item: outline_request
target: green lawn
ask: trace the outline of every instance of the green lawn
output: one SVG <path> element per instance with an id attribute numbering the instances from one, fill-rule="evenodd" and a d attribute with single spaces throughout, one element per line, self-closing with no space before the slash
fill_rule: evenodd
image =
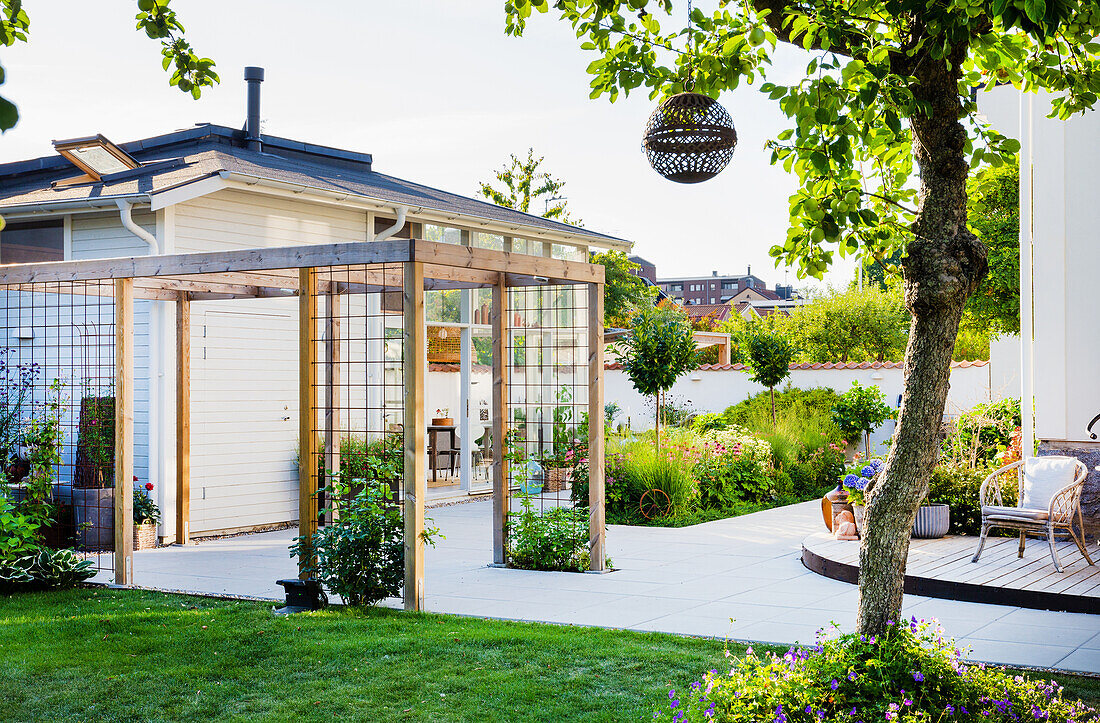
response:
<path id="1" fill-rule="evenodd" d="M 272 616 L 269 605 L 144 592 L 84 589 L 0 598 L 0 719 L 24 721 L 136 720 L 411 721 L 639 720 L 651 716 L 669 687 L 689 681 L 723 660 L 724 644 L 719 641 L 558 626 L 514 623 L 376 609 L 359 612 L 336 608 L 308 615 Z"/>
<path id="2" fill-rule="evenodd" d="M 268 605 L 156 593 L 90 589 L 0 597 L 0 719 L 24 721 L 144 720 L 399 721 L 594 721 L 643 720 L 665 702 L 667 688 L 684 686 L 706 669 L 722 667 L 725 644 L 719 641 L 573 627 L 514 623 L 373 609 L 360 612 L 339 608 L 312 614 L 276 618 Z M 1074 696 L 1100 701 L 1100 680 L 1058 676 Z"/>

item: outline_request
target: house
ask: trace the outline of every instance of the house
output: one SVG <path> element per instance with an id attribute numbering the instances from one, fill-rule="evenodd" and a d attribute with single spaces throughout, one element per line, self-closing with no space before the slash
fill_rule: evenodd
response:
<path id="1" fill-rule="evenodd" d="M 189 253 L 412 238 L 568 260 L 587 261 L 589 250 L 631 249 L 627 241 L 455 194 L 374 170 L 373 155 L 260 134 L 259 92 L 250 93 L 244 130 L 209 123 L 117 145 L 98 135 L 56 142 L 57 155 L 0 165 L 0 264 Z M 192 391 L 191 533 L 196 535 L 246 530 L 293 521 L 298 517 L 297 426 L 297 310 L 291 297 L 199 301 L 191 305 Z M 486 404 L 492 384 L 478 362 L 491 340 L 487 289 L 427 291 L 429 360 L 437 370 L 428 375 L 427 405 L 454 419 L 463 448 L 459 489 L 464 493 L 475 487 L 470 447 L 488 425 Z M 176 323 L 169 301 L 135 301 L 135 473 L 141 480 L 152 480 L 162 509 L 171 508 L 175 461 L 175 381 L 171 375 Z M 52 347 L 46 340 L 25 338 L 9 319 L 5 342 L 25 359 Z M 55 332 L 71 334 L 73 350 L 87 349 L 97 329 L 86 327 L 61 330 L 62 318 Z M 166 519 L 159 530 L 163 540 L 174 538 L 173 520 Z M 246 78 L 258 90 L 262 69 L 246 69 Z M 75 394 L 84 380 L 70 380 Z"/>
<path id="2" fill-rule="evenodd" d="M 797 300 L 798 296 L 793 287 L 788 285 L 777 285 L 775 290 L 768 290 L 766 282 L 752 274 L 750 265 L 745 275 L 720 275 L 714 270 L 709 277 L 692 277 L 658 278 L 656 282 L 659 288 L 675 301 L 686 306 L 701 304 L 723 304 L 735 301 L 750 300 L 783 302 Z"/>

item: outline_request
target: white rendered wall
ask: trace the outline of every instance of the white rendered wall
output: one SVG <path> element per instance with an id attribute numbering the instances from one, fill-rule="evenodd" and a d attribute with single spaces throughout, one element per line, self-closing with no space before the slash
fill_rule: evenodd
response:
<path id="1" fill-rule="evenodd" d="M 1008 398 L 1021 398 L 1021 381 L 1020 377 L 1021 357 L 1020 337 L 1016 335 L 991 338 L 990 345 L 989 383 L 991 399 L 995 401 Z"/>
<path id="2" fill-rule="evenodd" d="M 668 394 L 678 400 L 688 400 L 688 406 L 700 412 L 720 412 L 766 389 L 751 381 L 746 371 L 730 370 L 701 370 L 681 377 Z M 882 390 L 889 405 L 896 408 L 903 388 L 903 370 L 899 365 L 892 368 L 866 369 L 794 369 L 785 383 L 797 389 L 829 388 L 843 394 L 856 381 L 865 386 L 874 385 Z M 951 372 L 949 393 L 945 413 L 950 417 L 980 402 L 989 402 L 988 364 L 979 361 L 968 366 L 954 365 Z M 653 408 L 633 387 L 625 371 L 608 369 L 605 373 L 605 403 L 617 402 L 622 410 L 617 422 L 625 423 L 628 415 L 633 429 L 653 428 Z M 872 449 L 881 451 L 881 443 L 892 435 L 895 423 L 889 420 L 871 435 Z"/>

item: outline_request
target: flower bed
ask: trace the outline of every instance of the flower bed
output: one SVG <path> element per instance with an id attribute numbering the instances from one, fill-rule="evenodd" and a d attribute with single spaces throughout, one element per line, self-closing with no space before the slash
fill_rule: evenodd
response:
<path id="1" fill-rule="evenodd" d="M 700 433 L 684 428 L 669 429 L 659 450 L 650 432 L 632 438 L 612 435 L 608 438 L 605 471 L 606 514 L 608 523 L 677 526 L 699 523 L 812 499 L 821 496 L 840 467 L 841 454 L 837 445 L 830 446 L 823 438 L 818 449 L 799 448 L 789 453 L 785 450 L 778 454 L 773 443 L 741 427 L 731 426 L 724 429 L 708 429 Z M 587 476 L 574 473 L 573 500 L 576 505 L 587 505 Z"/>
<path id="2" fill-rule="evenodd" d="M 791 648 L 784 654 L 755 655 L 750 647 L 748 656 L 733 661 L 728 673 L 713 670 L 684 689 L 669 691 L 667 708 L 656 712 L 653 718 L 677 721 L 719 721 L 753 723 L 864 723 L 875 721 L 946 723 L 1029 721 L 1096 723 L 1100 715 L 1080 701 L 1064 698 L 1059 683 L 1025 678 L 992 666 L 965 664 L 962 653 L 937 625 L 913 618 L 910 622 L 891 626 L 887 634 L 877 638 L 849 634 L 826 642 L 821 636 L 813 648 Z"/>

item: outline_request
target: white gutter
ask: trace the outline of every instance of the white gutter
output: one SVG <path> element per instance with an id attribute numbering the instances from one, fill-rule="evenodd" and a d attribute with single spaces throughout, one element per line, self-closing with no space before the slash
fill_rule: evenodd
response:
<path id="1" fill-rule="evenodd" d="M 121 198 L 116 200 L 116 204 L 119 210 L 121 222 L 124 228 L 149 245 L 151 249 L 152 255 L 159 255 L 161 252 L 158 239 L 133 221 L 132 214 L 133 202 Z"/>
<path id="2" fill-rule="evenodd" d="M 108 196 L 48 202 L 17 204 L 6 206 L 0 205 L 0 211 L 5 217 L 10 218 L 21 216 L 36 216 L 61 212 L 86 211 L 101 211 L 116 204 L 119 200 L 128 199 L 135 201 L 143 201 L 148 198 L 146 193 L 136 193 L 113 196 Z"/>
<path id="3" fill-rule="evenodd" d="M 393 225 L 387 228 L 375 236 L 374 241 L 383 241 L 389 238 L 394 234 L 400 231 L 405 225 L 408 207 L 404 205 L 399 205 L 394 207 L 397 216 L 396 221 Z"/>

